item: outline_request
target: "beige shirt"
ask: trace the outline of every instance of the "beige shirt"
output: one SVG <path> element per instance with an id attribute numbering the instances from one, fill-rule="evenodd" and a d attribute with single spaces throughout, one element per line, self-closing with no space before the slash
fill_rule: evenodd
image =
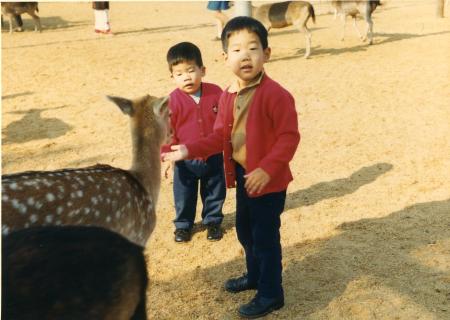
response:
<path id="1" fill-rule="evenodd" d="M 238 163 L 245 168 L 246 166 L 246 126 L 248 110 L 257 87 L 260 83 L 265 71 L 262 72 L 244 88 L 240 88 L 238 80 L 229 87 L 228 92 L 237 94 L 234 102 L 233 113 L 234 120 L 233 127 L 231 134 L 231 139 L 233 150 L 232 158 Z"/>

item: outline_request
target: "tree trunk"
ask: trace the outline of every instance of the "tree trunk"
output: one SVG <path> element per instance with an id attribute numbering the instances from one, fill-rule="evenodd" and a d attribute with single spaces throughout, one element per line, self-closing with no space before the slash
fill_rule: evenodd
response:
<path id="1" fill-rule="evenodd" d="M 444 18 L 444 8 L 445 0 L 436 0 L 436 16 L 439 18 Z"/>

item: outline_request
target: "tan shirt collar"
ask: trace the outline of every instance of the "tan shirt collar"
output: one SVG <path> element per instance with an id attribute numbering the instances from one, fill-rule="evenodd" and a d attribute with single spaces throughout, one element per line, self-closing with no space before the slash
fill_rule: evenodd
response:
<path id="1" fill-rule="evenodd" d="M 259 85 L 265 73 L 264 70 L 258 75 L 260 76 L 255 77 L 246 87 L 242 88 L 240 88 L 238 80 L 236 78 L 236 81 L 231 84 L 227 91 L 230 93 L 236 93 L 244 89 L 252 87 Z"/>

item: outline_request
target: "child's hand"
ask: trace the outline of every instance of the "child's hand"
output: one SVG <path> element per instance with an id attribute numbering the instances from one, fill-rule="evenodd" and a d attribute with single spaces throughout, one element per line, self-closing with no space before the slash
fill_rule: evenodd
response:
<path id="1" fill-rule="evenodd" d="M 248 193 L 251 194 L 255 193 L 260 193 L 270 180 L 270 175 L 263 170 L 264 169 L 258 168 L 253 171 L 245 175 L 244 178 L 246 178 L 245 187 Z"/>
<path id="2" fill-rule="evenodd" d="M 163 161 L 177 161 L 185 159 L 188 155 L 188 151 L 185 145 L 172 145 L 171 148 L 172 152 L 162 153 L 162 157 Z"/>

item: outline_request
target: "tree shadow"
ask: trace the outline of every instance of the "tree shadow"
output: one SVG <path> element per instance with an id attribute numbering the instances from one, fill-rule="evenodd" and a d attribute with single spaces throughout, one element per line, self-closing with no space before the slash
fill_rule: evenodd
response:
<path id="1" fill-rule="evenodd" d="M 292 319 L 293 315 L 302 319 L 314 314 L 325 312 L 324 319 L 328 318 L 326 308 L 334 301 L 339 300 L 355 283 L 359 284 L 352 297 L 362 294 L 367 298 L 367 293 L 377 289 L 381 296 L 387 289 L 395 295 L 413 303 L 436 319 L 448 318 L 448 300 L 450 296 L 450 280 L 449 273 L 438 268 L 425 264 L 414 256 L 414 252 L 418 250 L 427 251 L 428 246 L 445 244 L 449 237 L 450 221 L 450 199 L 416 204 L 382 218 L 364 219 L 339 225 L 340 234 L 331 238 L 297 244 L 283 249 L 284 272 L 283 279 L 286 296 L 286 306 L 266 319 Z M 246 292 L 237 295 L 224 292 L 223 283 L 227 278 L 236 276 L 244 271 L 244 258 L 241 257 L 216 266 L 192 271 L 170 279 L 170 281 L 151 281 L 149 288 L 149 311 L 152 317 L 158 319 L 164 313 L 179 318 L 224 319 L 237 319 L 236 310 L 238 305 L 246 302 L 254 295 L 254 291 Z M 198 296 L 208 296 L 207 302 L 203 299 L 194 299 Z M 399 316 L 402 312 L 401 306 L 398 307 Z M 378 319 L 375 314 L 371 319 Z M 385 300 L 391 299 L 383 296 Z M 358 303 L 358 298 L 353 302 Z"/>
<path id="2" fill-rule="evenodd" d="M 392 169 L 394 165 L 387 163 L 378 163 L 367 167 L 363 167 L 352 174 L 348 177 L 326 182 L 321 182 L 317 184 L 313 185 L 306 189 L 296 191 L 287 195 L 285 210 L 306 206 L 310 206 L 327 199 L 341 197 L 353 193 L 363 186 L 372 183 L 379 177 Z"/>
<path id="3" fill-rule="evenodd" d="M 151 33 L 164 32 L 171 32 L 183 30 L 190 30 L 200 28 L 211 27 L 214 25 L 209 23 L 203 23 L 205 24 L 187 25 L 181 25 L 161 27 L 151 28 L 144 28 L 135 30 L 121 31 L 114 31 L 114 37 L 125 37 Z M 4 50 L 23 48 L 27 48 L 45 46 L 57 44 L 70 43 L 82 42 L 97 41 L 104 41 L 113 38 L 109 37 L 88 37 L 90 38 L 72 39 L 61 41 L 54 41 L 42 43 L 34 44 L 28 44 L 16 46 L 6 47 L 1 48 Z M 57 29 L 56 27 L 53 29 Z M 45 32 L 45 30 L 42 31 Z"/>
<path id="4" fill-rule="evenodd" d="M 414 251 L 421 250 L 429 251 L 430 246 L 448 240 L 450 227 L 450 199 L 447 200 L 416 204 L 382 218 L 366 219 L 342 224 L 338 229 L 343 232 L 336 237 L 307 244 L 299 244 L 286 250 L 285 258 L 292 261 L 286 269 L 284 274 L 285 284 L 292 303 L 299 301 L 308 301 L 308 307 L 298 305 L 293 307 L 306 316 L 326 308 L 332 300 L 343 295 L 348 286 L 363 279 L 369 279 L 367 289 L 388 289 L 420 306 L 438 319 L 443 319 L 448 316 L 446 312 L 450 295 L 450 284 L 448 280 L 449 273 L 427 265 L 414 257 Z M 305 253 L 312 250 L 316 252 L 298 260 L 300 250 Z"/>
<path id="5" fill-rule="evenodd" d="M 64 135 L 73 128 L 73 127 L 56 118 L 42 118 L 41 115 L 42 112 L 50 109 L 30 109 L 26 111 L 8 112 L 12 114 L 25 114 L 24 117 L 17 121 L 12 122 L 8 124 L 2 133 L 5 136 L 1 139 L 3 144 L 21 143 L 42 139 L 53 139 Z M 65 108 L 68 106 L 62 106 L 55 108 L 51 110 Z"/>
<path id="6" fill-rule="evenodd" d="M 210 23 L 202 23 L 204 24 L 186 25 L 181 25 L 169 26 L 150 28 L 145 28 L 133 30 L 124 31 L 120 31 L 113 33 L 116 35 L 127 35 L 134 34 L 149 33 L 168 32 L 172 32 L 184 30 L 189 30 L 203 28 L 207 27 L 211 27 L 214 25 Z"/>
<path id="7" fill-rule="evenodd" d="M 23 92 L 14 94 L 6 95 L 2 96 L 2 100 L 11 99 L 22 96 L 29 95 L 33 94 L 34 93 L 30 91 L 27 91 Z"/>
<path id="8" fill-rule="evenodd" d="M 75 21 L 69 21 L 65 20 L 58 16 L 53 16 L 49 17 L 40 17 L 43 30 L 44 31 L 46 30 L 65 29 L 84 26 L 93 24 L 91 23 L 93 22 L 89 20 Z M 34 24 L 32 20 L 29 22 L 30 26 L 34 26 Z M 25 20 L 24 23 L 26 23 Z"/>
<path id="9" fill-rule="evenodd" d="M 311 50 L 311 54 L 310 58 L 322 58 L 328 56 L 334 56 L 347 53 L 367 51 L 371 46 L 376 46 L 398 41 L 406 40 L 424 37 L 440 35 L 446 34 L 450 33 L 450 31 L 442 31 L 425 34 L 394 33 L 374 33 L 374 44 L 370 45 L 367 43 L 351 47 L 339 48 L 322 48 L 319 46 L 313 47 Z M 295 54 L 286 56 L 275 57 L 269 60 L 268 63 L 273 63 L 273 62 L 290 60 L 299 58 L 303 58 L 305 50 L 304 48 L 299 48 Z M 378 38 L 382 38 L 381 40 Z"/>
<path id="10" fill-rule="evenodd" d="M 40 16 L 40 19 L 43 32 L 47 30 L 65 29 L 77 27 L 84 26 L 92 24 L 92 22 L 88 20 L 80 21 L 69 21 L 65 20 L 58 16 L 52 16 L 48 17 L 48 16 L 44 17 Z M 23 27 L 25 31 L 33 31 L 35 26 L 34 21 L 31 17 L 26 14 L 22 14 Z M 8 25 L 8 28 L 4 28 L 2 24 L 2 28 L 5 32 L 9 32 L 9 23 L 4 25 Z"/>
<path id="11" fill-rule="evenodd" d="M 392 169 L 394 165 L 387 163 L 378 163 L 367 167 L 363 167 L 346 178 L 342 178 L 331 181 L 323 182 L 313 185 L 306 189 L 296 191 L 288 194 L 286 200 L 285 211 L 288 210 L 300 207 L 313 205 L 323 200 L 340 197 L 353 193 L 363 186 L 372 183 L 379 177 Z M 221 225 L 225 231 L 230 230 L 235 227 L 235 212 L 223 216 L 225 217 Z"/>

